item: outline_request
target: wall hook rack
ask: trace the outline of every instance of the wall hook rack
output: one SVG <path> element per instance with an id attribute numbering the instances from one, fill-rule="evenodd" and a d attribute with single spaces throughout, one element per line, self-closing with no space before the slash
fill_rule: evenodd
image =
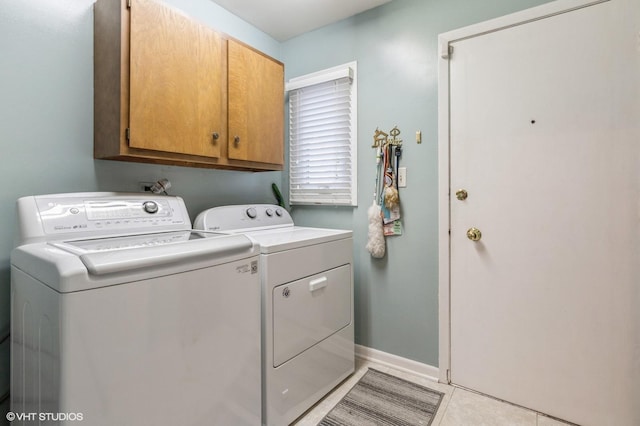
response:
<path id="1" fill-rule="evenodd" d="M 386 145 L 397 146 L 402 146 L 402 139 L 398 138 L 398 137 L 401 132 L 396 125 L 388 134 L 376 128 L 375 132 L 373 137 L 374 141 L 372 148 L 377 148 L 382 147 Z"/>

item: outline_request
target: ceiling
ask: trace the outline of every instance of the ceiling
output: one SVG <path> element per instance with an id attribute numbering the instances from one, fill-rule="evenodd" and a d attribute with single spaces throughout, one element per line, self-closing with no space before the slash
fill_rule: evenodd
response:
<path id="1" fill-rule="evenodd" d="M 304 33 L 341 20 L 386 3 L 392 0 L 212 0 L 216 3 L 235 15 L 250 23 L 279 41 L 284 41 Z"/>

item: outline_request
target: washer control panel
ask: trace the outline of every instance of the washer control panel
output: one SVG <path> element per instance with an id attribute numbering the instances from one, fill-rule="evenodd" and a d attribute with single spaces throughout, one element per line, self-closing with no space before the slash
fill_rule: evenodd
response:
<path id="1" fill-rule="evenodd" d="M 25 197 L 18 200 L 18 206 L 21 228 L 21 239 L 50 239 L 54 234 L 67 238 L 104 235 L 170 231 L 192 229 L 184 201 L 179 197 L 138 194 L 98 193 L 82 193 L 78 194 L 63 194 Z"/>

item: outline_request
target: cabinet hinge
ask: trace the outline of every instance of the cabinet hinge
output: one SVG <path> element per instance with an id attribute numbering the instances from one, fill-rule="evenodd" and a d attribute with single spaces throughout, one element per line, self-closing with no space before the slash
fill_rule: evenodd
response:
<path id="1" fill-rule="evenodd" d="M 126 128 L 125 135 L 127 142 L 130 142 L 130 128 Z"/>
<path id="2" fill-rule="evenodd" d="M 440 47 L 440 53 L 442 58 L 445 59 L 450 59 L 453 54 L 454 50 L 454 46 L 447 44 L 449 43 L 442 43 Z"/>
<path id="3" fill-rule="evenodd" d="M 132 0 L 127 0 L 127 8 L 131 8 L 131 4 Z"/>
<path id="4" fill-rule="evenodd" d="M 447 369 L 446 371 L 446 375 L 447 383 L 451 384 L 451 373 L 450 369 Z"/>

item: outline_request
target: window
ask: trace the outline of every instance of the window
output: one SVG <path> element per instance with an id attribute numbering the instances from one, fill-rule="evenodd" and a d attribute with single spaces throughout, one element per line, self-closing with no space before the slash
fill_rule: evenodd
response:
<path id="1" fill-rule="evenodd" d="M 286 87 L 289 93 L 290 127 L 289 162 L 290 204 L 357 205 L 357 172 L 356 168 L 357 152 L 357 104 L 356 61 L 344 65 L 289 80 Z"/>

